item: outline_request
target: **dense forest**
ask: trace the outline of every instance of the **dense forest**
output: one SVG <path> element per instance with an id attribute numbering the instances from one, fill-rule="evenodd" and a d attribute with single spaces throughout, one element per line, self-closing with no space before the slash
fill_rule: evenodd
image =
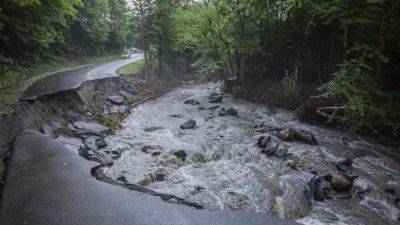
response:
<path id="1" fill-rule="evenodd" d="M 329 123 L 356 131 L 366 131 L 370 133 L 388 132 L 395 135 L 399 129 L 400 51 L 400 1 L 392 0 L 208 0 L 201 1 L 159 0 L 136 0 L 127 2 L 119 0 L 3 0 L 0 6 L 0 66 L 2 71 L 17 67 L 25 67 L 50 61 L 57 56 L 81 57 L 109 52 L 119 52 L 125 47 L 135 46 L 144 50 L 145 60 L 143 71 L 145 77 L 177 78 L 183 74 L 199 74 L 205 79 L 230 79 L 232 84 L 230 89 L 234 96 L 247 98 L 276 107 L 295 109 L 302 105 L 306 120 Z M 307 108 L 315 109 L 315 115 L 309 115 Z"/>
<path id="2" fill-rule="evenodd" d="M 230 78 L 234 81 L 231 90 L 234 95 L 248 98 L 274 106 L 294 109 L 304 102 L 302 116 L 307 120 L 329 123 L 356 131 L 363 131 L 369 133 L 387 132 L 396 133 L 399 127 L 399 113 L 400 29 L 400 2 L 396 0 L 331 0 L 327 1 L 311 0 L 209 0 L 205 1 L 135 0 L 129 29 L 137 31 L 132 38 L 145 50 L 146 59 L 145 74 L 149 73 L 163 75 L 167 74 L 198 73 L 207 77 Z M 311 107 L 315 109 L 315 116 L 306 109 Z"/>

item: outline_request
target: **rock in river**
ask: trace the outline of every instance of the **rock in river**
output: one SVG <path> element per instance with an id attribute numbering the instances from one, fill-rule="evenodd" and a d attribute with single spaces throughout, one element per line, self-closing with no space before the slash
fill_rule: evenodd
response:
<path id="1" fill-rule="evenodd" d="M 201 104 L 200 103 L 200 102 L 194 99 L 189 99 L 185 101 L 184 104 L 197 105 Z"/>
<path id="2" fill-rule="evenodd" d="M 277 151 L 279 147 L 279 143 L 276 142 L 272 140 L 270 136 L 262 136 L 258 139 L 257 146 L 260 148 L 262 148 L 262 151 L 260 151 L 268 156 L 270 156 L 272 155 Z"/>
<path id="3" fill-rule="evenodd" d="M 190 119 L 188 120 L 179 127 L 182 129 L 193 129 L 196 125 L 196 121 L 192 119 Z"/>
<path id="4" fill-rule="evenodd" d="M 223 98 L 221 94 L 216 92 L 214 92 L 210 94 L 208 98 L 209 98 L 209 102 L 212 103 L 218 103 L 222 102 L 222 98 Z"/>
<path id="5" fill-rule="evenodd" d="M 349 172 L 351 170 L 351 166 L 353 162 L 351 159 L 347 159 L 343 161 L 341 161 L 335 164 L 336 168 L 341 171 L 344 172 Z"/>
<path id="6" fill-rule="evenodd" d="M 180 150 L 173 152 L 173 156 L 174 154 L 175 156 L 183 161 L 185 161 L 185 160 L 187 156 L 187 152 L 186 154 L 185 150 Z"/>
<path id="7" fill-rule="evenodd" d="M 318 145 L 318 143 L 315 138 L 310 132 L 298 129 L 295 130 L 294 139 L 307 144 L 314 145 Z"/>
<path id="8" fill-rule="evenodd" d="M 336 171 L 332 173 L 324 176 L 324 179 L 328 181 L 333 189 L 337 190 L 338 191 L 349 191 L 353 185 L 353 180 L 358 177 L 351 177 L 342 172 L 338 171 Z"/>
<path id="9" fill-rule="evenodd" d="M 281 130 L 278 134 L 278 136 L 281 140 L 286 141 L 292 141 L 294 138 L 295 133 L 294 129 L 290 128 L 285 128 L 287 129 Z"/>

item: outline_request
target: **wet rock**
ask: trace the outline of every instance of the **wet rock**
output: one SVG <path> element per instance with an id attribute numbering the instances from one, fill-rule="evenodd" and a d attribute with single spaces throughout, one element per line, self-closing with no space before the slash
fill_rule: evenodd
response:
<path id="1" fill-rule="evenodd" d="M 267 143 L 271 141 L 271 137 L 269 136 L 262 136 L 258 138 L 257 145 L 260 148 L 264 148 L 267 144 Z"/>
<path id="2" fill-rule="evenodd" d="M 223 98 L 221 94 L 216 92 L 214 92 L 210 94 L 208 98 L 209 98 L 209 102 L 212 103 L 218 103 L 222 102 L 222 98 Z"/>
<path id="3" fill-rule="evenodd" d="M 353 180 L 357 177 L 351 177 L 342 172 L 338 171 L 336 171 L 332 173 L 324 176 L 324 179 L 328 181 L 333 189 L 337 190 L 338 191 L 348 191 L 352 188 L 353 184 Z"/>
<path id="4" fill-rule="evenodd" d="M 310 132 L 298 129 L 295 129 L 294 139 L 304 143 L 307 144 L 314 145 L 318 145 L 318 143 L 315 138 Z"/>
<path id="5" fill-rule="evenodd" d="M 189 99 L 185 101 L 184 104 L 197 105 L 201 104 L 200 103 L 200 102 L 194 99 Z"/>
<path id="6" fill-rule="evenodd" d="M 286 147 L 280 146 L 276 152 L 275 153 L 276 156 L 280 158 L 285 158 L 287 156 L 288 150 Z"/>
<path id="7" fill-rule="evenodd" d="M 336 168 L 341 171 L 344 172 L 349 172 L 351 170 L 351 166 L 353 162 L 351 159 L 347 159 L 343 161 L 341 161 L 335 164 Z"/>
<path id="8" fill-rule="evenodd" d="M 263 153 L 268 156 L 272 156 L 277 151 L 279 147 L 279 143 L 272 140 L 268 141 L 270 142 L 267 142 L 266 146 L 261 150 L 261 153 Z"/>
<path id="9" fill-rule="evenodd" d="M 119 90 L 119 95 L 123 96 L 125 99 L 131 99 L 135 96 L 133 94 L 127 91 L 123 90 L 121 90 L 120 92 Z"/>
<path id="10" fill-rule="evenodd" d="M 78 121 L 73 124 L 76 129 L 77 127 L 78 131 L 75 132 L 78 134 L 95 134 L 99 135 L 105 132 L 109 131 L 109 128 L 97 123 L 91 123 L 83 121 Z"/>
<path id="11" fill-rule="evenodd" d="M 314 174 L 314 175 L 309 182 L 310 189 L 310 193 L 312 194 L 314 200 L 317 201 L 323 201 L 325 198 L 326 193 L 325 193 L 322 182 L 321 178 L 316 174 Z"/>
<path id="12" fill-rule="evenodd" d="M 389 181 L 384 185 L 383 186 L 383 190 L 388 193 L 391 194 L 399 194 L 400 196 L 400 184 L 397 182 L 393 181 Z"/>
<path id="13" fill-rule="evenodd" d="M 236 116 L 238 115 L 237 110 L 238 109 L 232 108 L 228 108 L 225 112 L 227 115 Z"/>
<path id="14" fill-rule="evenodd" d="M 162 150 L 161 147 L 157 146 L 153 146 L 145 145 L 147 146 L 143 146 L 142 151 L 143 152 L 147 154 L 150 154 L 152 156 L 156 156 L 160 155 Z"/>
<path id="15" fill-rule="evenodd" d="M 87 137 L 84 141 L 85 146 L 89 149 L 95 151 L 99 148 L 98 147 L 97 141 L 101 140 L 101 137 L 97 136 L 91 136 Z M 99 142 L 100 146 L 102 144 L 104 144 Z"/>
<path id="16" fill-rule="evenodd" d="M 181 129 L 193 129 L 196 125 L 196 121 L 192 119 L 187 120 L 185 123 L 184 123 L 181 125 L 180 126 Z"/>
<path id="17" fill-rule="evenodd" d="M 209 110 L 215 110 L 219 108 L 220 106 L 217 105 L 215 106 L 208 107 Z"/>
<path id="18" fill-rule="evenodd" d="M 114 104 L 120 105 L 124 104 L 124 102 L 125 98 L 123 96 L 119 95 L 115 95 L 113 96 L 109 96 L 106 98 Z"/>
<path id="19" fill-rule="evenodd" d="M 87 159 L 88 158 L 94 155 L 94 151 L 92 150 L 87 149 L 86 147 L 83 147 L 79 149 L 79 155 L 82 157 Z"/>
<path id="20" fill-rule="evenodd" d="M 185 161 L 185 160 L 187 156 L 187 154 L 185 150 L 179 150 L 174 152 L 173 151 L 173 155 L 175 155 L 175 156 L 183 161 Z"/>
<path id="21" fill-rule="evenodd" d="M 106 146 L 107 146 L 107 144 L 105 140 L 103 139 L 105 138 L 102 138 L 98 140 L 97 139 L 96 144 L 97 148 L 102 148 Z"/>
<path id="22" fill-rule="evenodd" d="M 206 108 L 203 106 L 198 107 L 199 110 L 204 110 Z"/>
<path id="23" fill-rule="evenodd" d="M 283 176 L 281 183 L 281 188 L 284 192 L 282 197 L 283 209 L 285 218 L 290 219 L 299 219 L 310 215 L 311 207 L 311 197 L 309 193 L 309 189 L 307 184 L 300 178 L 296 176 Z"/>
<path id="24" fill-rule="evenodd" d="M 297 168 L 296 164 L 294 160 L 287 160 L 286 165 L 287 166 L 292 169 L 295 170 L 297 170 Z"/>
<path id="25" fill-rule="evenodd" d="M 115 180 L 120 181 L 124 183 L 128 183 L 128 182 L 125 176 L 121 175 L 123 176 L 120 176 Z"/>
<path id="26" fill-rule="evenodd" d="M 232 116 L 236 116 L 238 115 L 237 111 L 238 110 L 234 108 L 230 108 L 226 109 L 222 107 L 220 108 L 216 111 L 216 114 L 219 116 L 224 116 L 228 115 Z"/>
<path id="27" fill-rule="evenodd" d="M 295 133 L 294 129 L 290 128 L 286 128 L 286 129 L 280 131 L 277 136 L 279 136 L 277 137 L 284 141 L 292 141 L 294 138 Z"/>

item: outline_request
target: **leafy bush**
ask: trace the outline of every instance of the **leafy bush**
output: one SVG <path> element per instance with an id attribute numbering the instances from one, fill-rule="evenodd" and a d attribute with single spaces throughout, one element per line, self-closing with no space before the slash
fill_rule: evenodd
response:
<path id="1" fill-rule="evenodd" d="M 393 94 L 382 89 L 378 82 L 376 68 L 371 67 L 369 62 L 387 63 L 388 59 L 375 49 L 365 46 L 359 46 L 357 45 L 348 52 L 354 55 L 359 55 L 359 57 L 352 58 L 344 61 L 341 65 L 339 71 L 334 74 L 334 78 L 320 89 L 327 96 L 333 96 L 343 98 L 342 105 L 337 106 L 337 110 L 332 115 L 352 131 L 360 131 L 366 128 L 373 133 L 379 132 L 376 128 L 382 126 L 388 121 L 388 117 L 393 100 Z"/>

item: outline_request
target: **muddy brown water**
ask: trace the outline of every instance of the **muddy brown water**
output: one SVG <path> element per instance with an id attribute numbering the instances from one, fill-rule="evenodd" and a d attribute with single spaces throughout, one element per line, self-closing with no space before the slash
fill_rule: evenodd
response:
<path id="1" fill-rule="evenodd" d="M 123 124 L 124 128 L 106 138 L 108 146 L 106 150 L 117 151 L 122 156 L 115 160 L 113 166 L 102 168 L 102 172 L 112 180 L 124 176 L 128 182 L 144 186 L 158 192 L 177 196 L 199 204 L 208 209 L 253 211 L 293 219 L 306 224 L 398 224 L 395 219 L 399 212 L 390 196 L 381 189 L 386 182 L 400 183 L 399 149 L 376 144 L 374 140 L 370 140 L 341 131 L 314 126 L 298 122 L 291 112 L 283 111 L 270 112 L 266 106 L 260 106 L 247 101 L 234 99 L 226 93 L 221 104 L 208 103 L 208 97 L 210 93 L 221 90 L 221 83 L 208 83 L 204 84 L 182 86 L 153 101 L 145 103 L 134 109 Z M 334 163 L 347 157 L 354 158 L 353 173 L 363 178 L 368 188 L 367 194 L 350 199 L 334 199 L 321 202 L 308 201 L 304 193 L 308 186 L 309 171 L 313 170 L 321 174 L 334 170 Z M 256 133 L 253 126 L 261 122 L 280 127 L 294 127 L 312 132 L 320 144 L 315 146 L 296 142 L 281 142 L 273 133 Z M 270 135 L 292 154 L 298 167 L 298 172 L 286 166 L 286 162 L 276 157 L 269 157 L 262 154 L 255 144 L 260 135 Z M 238 116 L 218 116 L 216 110 L 207 109 L 216 105 L 228 108 L 235 107 L 238 111 Z M 195 129 L 183 130 L 178 127 L 188 119 L 195 119 L 197 124 Z M 205 109 L 199 110 L 199 105 L 188 105 L 183 102 L 188 99 L 197 99 Z M 188 154 L 184 161 L 173 153 L 182 149 Z M 142 151 L 144 146 L 148 146 L 146 152 Z"/>

